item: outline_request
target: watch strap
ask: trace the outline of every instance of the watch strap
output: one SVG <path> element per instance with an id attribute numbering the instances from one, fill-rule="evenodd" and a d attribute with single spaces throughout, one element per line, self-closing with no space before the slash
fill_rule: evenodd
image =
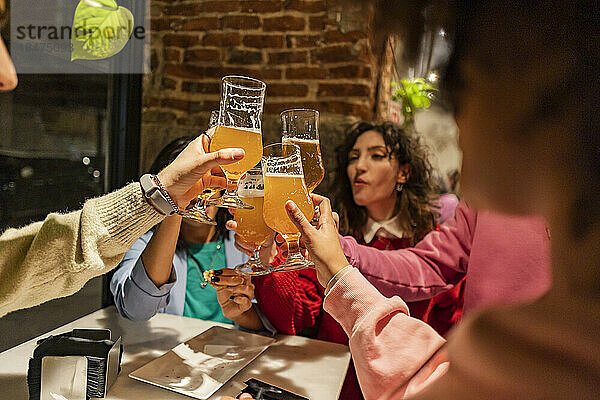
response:
<path id="1" fill-rule="evenodd" d="M 172 215 L 178 212 L 178 208 L 172 200 L 156 176 L 149 174 L 144 174 L 140 179 L 140 184 L 145 197 L 149 202 L 153 206 L 160 212 L 165 215 Z"/>

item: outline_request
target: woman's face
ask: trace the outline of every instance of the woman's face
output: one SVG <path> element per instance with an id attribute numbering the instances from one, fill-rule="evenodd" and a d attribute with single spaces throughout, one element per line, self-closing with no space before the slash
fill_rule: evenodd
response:
<path id="1" fill-rule="evenodd" d="M 347 174 L 352 190 L 354 200 L 357 205 L 367 207 L 377 204 L 394 204 L 397 194 L 395 187 L 397 182 L 405 182 L 401 169 L 396 158 L 389 156 L 389 150 L 386 146 L 382 134 L 376 131 L 366 131 L 359 136 L 348 156 Z"/>
<path id="2" fill-rule="evenodd" d="M 17 84 L 17 77 L 15 69 L 7 49 L 1 37 L 0 38 L 0 91 L 6 91 L 11 90 L 15 88 Z"/>

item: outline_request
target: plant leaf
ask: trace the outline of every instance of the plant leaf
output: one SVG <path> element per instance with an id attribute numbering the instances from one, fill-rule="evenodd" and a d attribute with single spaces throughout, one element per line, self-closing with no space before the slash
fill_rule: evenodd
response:
<path id="1" fill-rule="evenodd" d="M 114 0 L 81 0 L 76 9 L 74 17 L 71 41 L 72 48 L 71 55 L 71 61 L 78 59 L 96 60 L 108 58 L 120 52 L 128 42 L 133 30 L 134 19 L 133 15 L 128 9 L 118 6 Z"/>

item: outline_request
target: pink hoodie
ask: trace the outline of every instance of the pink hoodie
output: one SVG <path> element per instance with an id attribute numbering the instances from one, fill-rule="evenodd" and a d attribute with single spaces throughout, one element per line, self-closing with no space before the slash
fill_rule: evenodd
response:
<path id="1" fill-rule="evenodd" d="M 350 338 L 349 343 L 360 385 L 366 400 L 415 398 L 420 399 L 511 399 L 597 399 L 600 392 L 600 356 L 598 334 L 600 327 L 600 303 L 591 293 L 586 296 L 578 296 L 554 290 L 531 304 L 507 307 L 475 314 L 466 319 L 451 333 L 448 344 L 431 328 L 421 321 L 408 316 L 406 304 L 398 297 L 384 298 L 356 269 L 352 269 L 341 277 L 333 286 L 325 298 L 324 309 L 340 323 Z"/>
<path id="2" fill-rule="evenodd" d="M 451 288 L 466 275 L 464 306 L 465 315 L 478 308 L 531 301 L 544 294 L 551 285 L 550 254 L 548 233 L 543 219 L 533 217 L 511 216 L 487 212 L 475 212 L 462 201 L 456 209 L 455 218 L 441 225 L 440 230 L 431 232 L 413 248 L 398 250 L 383 251 L 358 244 L 353 237 L 341 237 L 342 247 L 351 265 L 355 266 L 386 297 L 399 296 L 405 301 L 410 302 L 428 299 Z"/>

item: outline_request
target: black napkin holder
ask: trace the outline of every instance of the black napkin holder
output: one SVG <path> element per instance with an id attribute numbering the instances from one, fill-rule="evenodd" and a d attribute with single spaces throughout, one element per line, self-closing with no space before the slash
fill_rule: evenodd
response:
<path id="1" fill-rule="evenodd" d="M 120 337 L 113 341 L 110 330 L 102 329 L 75 329 L 70 332 L 45 338 L 38 341 L 37 346 L 29 363 L 27 380 L 30 400 L 53 400 L 59 395 L 72 400 L 87 400 L 91 398 L 103 398 L 116 379 L 119 372 L 122 353 L 122 346 Z"/>

